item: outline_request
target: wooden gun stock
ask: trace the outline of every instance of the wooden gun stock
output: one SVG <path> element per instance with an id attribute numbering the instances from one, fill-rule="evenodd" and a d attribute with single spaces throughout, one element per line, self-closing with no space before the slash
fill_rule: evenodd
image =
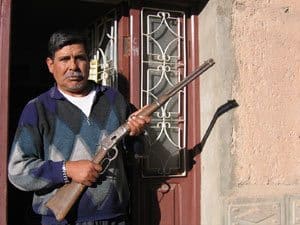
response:
<path id="1" fill-rule="evenodd" d="M 75 203 L 79 198 L 82 193 L 86 188 L 86 186 L 82 184 L 73 181 L 70 183 L 65 185 L 57 190 L 57 192 L 47 201 L 46 206 L 54 213 L 57 220 L 62 221 Z M 163 95 L 157 99 L 154 103 L 150 104 L 143 108 L 137 116 L 149 116 L 153 113 L 165 103 L 174 95 L 180 90 L 215 64 L 214 59 L 210 59 L 206 61 L 199 67 L 188 76 L 178 83 Z M 114 147 L 124 136 L 128 134 L 129 130 L 127 123 L 125 123 L 116 130 L 108 136 L 102 140 L 100 149 L 92 161 L 99 164 L 104 160 L 106 156 L 108 151 Z M 115 157 L 108 160 L 113 160 L 116 156 Z"/>

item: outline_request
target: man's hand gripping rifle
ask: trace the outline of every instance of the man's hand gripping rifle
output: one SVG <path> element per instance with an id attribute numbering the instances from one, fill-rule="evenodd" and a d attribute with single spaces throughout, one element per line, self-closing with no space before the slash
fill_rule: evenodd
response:
<path id="1" fill-rule="evenodd" d="M 45 205 L 54 213 L 57 220 L 62 221 L 83 192 L 87 187 L 83 184 L 72 181 L 70 183 L 66 184 L 60 188 L 58 190 L 49 200 Z M 129 128 L 127 123 L 124 123 L 116 130 L 102 140 L 101 144 L 100 149 L 93 159 L 93 162 L 101 164 L 104 171 L 106 170 L 112 160 L 116 159 L 118 152 L 115 146 L 121 139 L 129 133 Z M 178 83 L 172 88 L 163 95 L 158 98 L 155 102 L 144 107 L 136 116 L 149 116 L 153 113 L 163 105 L 174 95 L 183 88 L 215 64 L 214 59 L 210 59 L 205 62 L 188 76 Z"/>

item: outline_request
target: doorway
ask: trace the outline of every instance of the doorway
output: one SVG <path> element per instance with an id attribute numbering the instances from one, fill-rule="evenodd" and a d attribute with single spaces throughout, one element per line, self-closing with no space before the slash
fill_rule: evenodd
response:
<path id="1" fill-rule="evenodd" d="M 22 109 L 28 101 L 50 88 L 53 84 L 54 80 L 48 70 L 45 61 L 47 54 L 47 46 L 48 40 L 51 34 L 58 29 L 69 28 L 74 28 L 83 29 L 115 5 L 110 4 L 87 2 L 76 0 L 46 0 L 48 1 L 32 0 L 22 1 L 12 0 L 11 23 L 11 57 L 10 64 L 9 121 L 9 145 L 11 144 Z M 32 193 L 19 191 L 8 182 L 8 205 L 7 209 L 8 215 L 8 225 L 35 225 L 39 224 L 39 218 L 33 212 L 31 208 Z"/>
<path id="2" fill-rule="evenodd" d="M 151 39 L 152 30 L 158 30 L 159 24 L 166 24 L 161 33 L 156 33 L 156 38 L 161 39 L 163 48 L 167 47 L 169 43 L 173 43 L 176 27 L 180 27 L 180 58 L 179 75 L 184 76 L 195 69 L 198 65 L 198 31 L 197 12 L 192 14 L 190 8 L 196 8 L 195 1 L 186 1 L 178 0 L 171 3 L 166 0 L 160 5 L 160 1 L 144 1 L 98 0 L 51 0 L 43 1 L 37 0 L 19 1 L 13 0 L 11 18 L 11 47 L 9 109 L 9 143 L 11 143 L 21 111 L 28 101 L 52 86 L 54 81 L 46 66 L 47 44 L 50 34 L 59 29 L 69 27 L 85 29 L 109 11 L 115 8 L 119 8 L 118 25 L 118 71 L 129 85 L 124 94 L 139 108 L 146 101 L 140 98 L 142 92 L 146 92 L 147 81 L 141 82 L 142 74 L 152 69 L 153 61 L 146 65 L 149 60 L 144 54 L 148 53 L 145 49 L 144 44 Z M 179 98 L 185 103 L 179 107 L 174 103 L 174 108 L 178 108 L 186 113 L 178 117 L 176 128 L 184 135 L 178 136 L 175 131 L 172 135 L 178 137 L 179 147 L 172 150 L 172 154 L 166 151 L 160 152 L 157 146 L 158 154 L 152 154 L 154 151 L 150 150 L 153 158 L 135 160 L 132 166 L 133 172 L 132 188 L 134 192 L 131 210 L 134 225 L 198 225 L 200 220 L 200 156 L 190 156 L 188 150 L 198 144 L 200 135 L 199 120 L 199 80 L 189 86 L 184 96 Z M 31 203 L 32 193 L 21 192 L 8 183 L 8 225 L 40 225 L 38 216 L 31 211 Z M 166 161 L 160 164 L 166 168 L 167 162 L 172 162 L 169 168 L 162 170 L 157 167 L 156 158 L 163 158 L 164 153 Z M 169 142 L 164 149 L 168 150 L 174 147 Z M 148 39 L 143 40 L 141 33 L 145 33 Z M 170 52 L 176 55 L 178 50 L 174 49 Z M 149 25 L 144 21 L 150 18 Z M 148 83 L 156 82 L 155 78 Z M 186 131 L 182 132 L 184 126 Z M 157 47 L 152 48 L 156 51 Z"/>

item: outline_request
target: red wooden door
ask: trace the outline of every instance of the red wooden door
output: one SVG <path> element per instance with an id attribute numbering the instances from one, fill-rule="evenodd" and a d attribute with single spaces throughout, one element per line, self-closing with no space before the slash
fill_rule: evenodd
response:
<path id="1" fill-rule="evenodd" d="M 131 175 L 133 184 L 132 189 L 132 219 L 135 225 L 195 225 L 200 224 L 200 156 L 193 157 L 190 150 L 200 141 L 199 100 L 199 81 L 194 81 L 187 89 L 167 104 L 171 105 L 159 111 L 153 117 L 149 137 L 151 143 L 144 157 L 139 159 L 137 164 L 134 164 Z M 185 11 L 175 11 L 164 9 L 143 8 L 129 9 L 129 16 L 123 16 L 119 21 L 119 54 L 118 65 L 119 71 L 129 79 L 130 87 L 130 99 L 138 108 L 145 104 L 150 103 L 166 89 L 198 66 L 198 25 L 196 16 L 187 16 Z M 158 87 L 158 91 L 152 91 Z"/>
<path id="2" fill-rule="evenodd" d="M 1 107 L 0 118 L 0 156 L 1 160 L 0 167 L 0 224 L 6 225 L 7 221 L 7 161 L 6 163 L 8 148 L 8 97 L 9 75 L 9 50 L 10 24 L 11 0 L 2 0 L 0 3 L 0 68 L 1 72 L 0 83 L 0 103 Z"/>

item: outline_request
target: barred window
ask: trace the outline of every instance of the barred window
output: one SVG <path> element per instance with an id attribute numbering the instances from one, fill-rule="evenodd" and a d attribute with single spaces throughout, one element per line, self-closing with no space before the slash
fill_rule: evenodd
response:
<path id="1" fill-rule="evenodd" d="M 141 106 L 154 102 L 162 94 L 181 80 L 186 76 L 185 16 L 184 12 L 163 10 L 147 8 L 143 8 L 141 12 L 141 46 L 142 50 L 141 59 Z M 143 161 L 143 177 L 149 177 L 182 176 L 186 175 L 185 155 L 186 139 L 185 140 L 186 126 L 186 93 L 185 89 L 174 96 L 162 107 L 153 114 L 149 132 L 149 145 L 147 145 L 146 156 Z"/>

